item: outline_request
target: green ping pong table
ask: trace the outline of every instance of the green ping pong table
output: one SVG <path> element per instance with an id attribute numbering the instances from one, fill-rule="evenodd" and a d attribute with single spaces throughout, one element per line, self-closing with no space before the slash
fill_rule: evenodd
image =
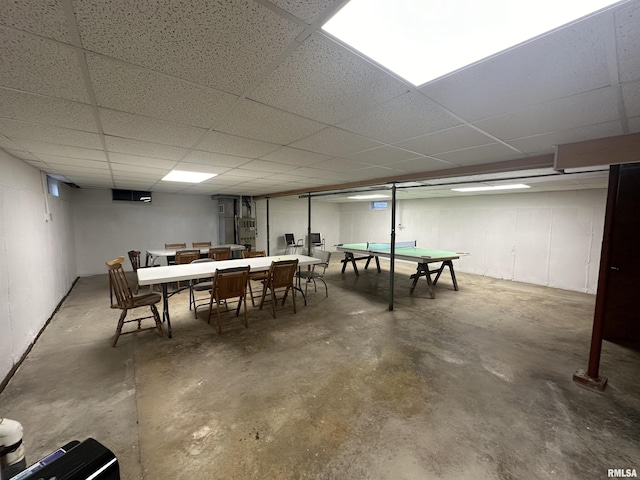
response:
<path id="1" fill-rule="evenodd" d="M 395 251 L 395 259 L 417 262 L 418 266 L 415 274 L 410 276 L 413 281 L 409 292 L 413 293 L 420 277 L 425 277 L 427 281 L 427 287 L 431 298 L 435 298 L 435 287 L 445 267 L 448 267 L 455 290 L 459 291 L 452 260 L 459 258 L 464 253 L 418 248 L 415 241 L 408 242 L 396 242 Z M 365 267 L 366 270 L 373 258 L 376 263 L 377 271 L 381 272 L 379 257 L 389 258 L 391 253 L 390 243 L 367 243 L 340 244 L 336 246 L 338 250 L 345 253 L 345 257 L 342 261 L 342 274 L 345 271 L 347 264 L 351 264 L 356 275 L 359 275 L 356 262 L 360 260 L 366 260 Z M 438 268 L 431 269 L 429 264 L 442 262 Z M 435 273 L 435 278 L 430 277 Z"/>

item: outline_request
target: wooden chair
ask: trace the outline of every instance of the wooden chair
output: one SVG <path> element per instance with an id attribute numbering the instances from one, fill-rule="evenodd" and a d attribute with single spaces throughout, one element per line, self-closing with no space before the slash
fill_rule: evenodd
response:
<path id="1" fill-rule="evenodd" d="M 218 333 L 221 334 L 221 315 L 220 309 L 223 304 L 228 312 L 227 300 L 237 298 L 236 318 L 238 317 L 241 306 L 244 304 L 244 322 L 245 328 L 248 328 L 246 297 L 246 289 L 250 270 L 250 266 L 244 266 L 218 270 L 214 273 L 212 292 L 209 303 L 208 322 L 210 322 L 214 302 L 215 302 L 218 321 Z"/>
<path id="2" fill-rule="evenodd" d="M 212 289 L 213 285 L 213 277 L 208 277 L 210 278 L 196 279 L 191 281 L 190 286 L 190 309 L 193 308 L 196 319 L 197 317 L 197 307 L 199 306 L 206 305 L 203 303 L 198 303 L 199 300 L 203 300 L 205 298 L 198 299 L 196 296 L 198 292 L 208 292 Z M 191 262 L 192 263 L 214 262 L 216 260 L 208 258 L 202 259 L 197 259 Z M 210 295 L 206 297 L 208 299 Z"/>
<path id="3" fill-rule="evenodd" d="M 320 280 L 324 285 L 327 298 L 328 296 L 328 288 L 324 278 L 325 272 L 329 265 L 331 254 L 329 251 L 319 251 L 314 253 L 314 256 L 322 260 L 323 262 L 313 265 L 311 270 L 302 270 L 296 274 L 297 277 L 306 280 L 305 291 L 305 295 L 307 294 L 308 284 L 313 281 L 314 284 L 314 291 L 317 291 L 316 280 Z"/>
<path id="4" fill-rule="evenodd" d="M 265 281 L 267 277 L 268 272 L 264 271 L 258 272 L 253 272 L 249 274 L 249 282 L 248 282 L 252 304 L 255 308 L 255 301 L 252 290 L 251 280 L 261 282 Z M 263 250 L 261 251 L 257 251 L 244 250 L 242 253 L 242 258 L 246 258 L 265 257 L 267 253 Z"/>
<path id="5" fill-rule="evenodd" d="M 292 291 L 293 307 L 294 313 L 296 313 L 295 288 L 294 279 L 298 266 L 298 259 L 293 260 L 273 261 L 268 271 L 266 280 L 263 281 L 263 290 L 260 305 L 260 309 L 262 309 L 268 289 L 270 291 L 272 308 L 272 316 L 276 318 L 275 306 L 278 299 L 276 295 L 277 290 L 284 291 L 284 295 L 282 301 L 283 306 L 288 296 L 289 291 Z"/>
<path id="6" fill-rule="evenodd" d="M 131 291 L 122 265 L 124 261 L 124 256 L 119 258 L 105 262 L 107 266 L 109 276 L 110 286 L 113 290 L 117 301 L 116 307 L 122 310 L 116 329 L 116 334 L 112 346 L 115 347 L 120 336 L 131 333 L 136 333 L 147 330 L 157 329 L 162 337 L 164 334 L 161 319 L 158 311 L 156 305 L 162 298 L 159 293 L 153 293 L 134 296 Z M 142 307 L 150 307 L 152 315 L 124 320 L 130 310 Z M 122 330 L 125 323 L 130 323 L 137 322 L 137 329 L 123 332 Z M 142 328 L 141 325 L 142 320 L 154 318 L 155 326 Z"/>
<path id="7" fill-rule="evenodd" d="M 212 246 L 212 242 L 208 241 L 210 242 L 192 242 L 192 247 L 195 248 L 203 248 L 210 247 Z"/>
<path id="8" fill-rule="evenodd" d="M 217 261 L 226 260 L 231 258 L 231 247 L 210 247 L 209 250 L 208 257 Z"/>
<path id="9" fill-rule="evenodd" d="M 184 250 L 176 250 L 175 264 L 177 265 L 188 264 L 200 258 L 200 249 L 186 249 Z M 178 281 L 177 287 L 179 291 L 181 287 L 180 285 L 180 281 Z"/>
<path id="10" fill-rule="evenodd" d="M 165 249 L 186 249 L 186 243 L 165 243 Z M 170 265 L 175 264 L 175 256 L 168 256 L 167 259 L 167 264 Z"/>

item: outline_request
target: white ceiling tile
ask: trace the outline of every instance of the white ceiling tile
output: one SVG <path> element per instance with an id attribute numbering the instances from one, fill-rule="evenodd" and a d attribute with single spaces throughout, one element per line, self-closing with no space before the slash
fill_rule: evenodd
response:
<path id="1" fill-rule="evenodd" d="M 506 140 L 561 130 L 576 128 L 588 125 L 608 122 L 618 120 L 619 113 L 617 106 L 618 94 L 616 88 L 603 88 L 600 89 L 553 101 L 518 112 L 476 122 L 475 125 L 481 129 L 501 139 Z"/>
<path id="2" fill-rule="evenodd" d="M 640 4 L 636 1 L 623 6 L 615 14 L 615 32 L 617 45 L 618 59 L 618 67 L 621 82 L 633 81 L 640 78 L 640 57 L 638 53 L 640 50 Z"/>
<path id="3" fill-rule="evenodd" d="M 105 134 L 167 145 L 182 147 L 191 147 L 206 130 L 196 127 L 183 125 L 152 118 L 140 116 L 122 112 L 100 108 L 99 113 L 104 132 Z"/>
<path id="4" fill-rule="evenodd" d="M 262 159 L 281 163 L 285 163 L 298 166 L 303 166 L 312 165 L 332 157 L 333 156 L 287 147 L 283 147 L 283 148 L 263 156 Z"/>
<path id="5" fill-rule="evenodd" d="M 296 167 L 289 164 L 279 163 L 263 160 L 254 160 L 241 166 L 241 169 L 257 172 L 272 173 L 276 172 L 280 173 L 292 170 L 292 169 Z"/>
<path id="6" fill-rule="evenodd" d="M 640 81 L 630 84 L 626 84 L 622 86 L 622 91 L 625 110 L 628 117 L 631 117 L 640 115 Z"/>
<path id="7" fill-rule="evenodd" d="M 289 184 L 301 181 L 310 178 L 299 175 L 296 175 L 288 173 L 279 173 L 274 175 L 269 175 L 268 179 L 281 183 L 285 183 Z M 291 187 L 289 185 L 287 188 Z"/>
<path id="8" fill-rule="evenodd" d="M 0 26 L 0 66 L 0 86 L 8 87 L 51 96 L 87 103 L 88 99 L 76 53 L 73 49 L 60 43 L 13 29 Z"/>
<path id="9" fill-rule="evenodd" d="M 165 176 L 172 169 L 168 168 L 152 168 L 138 165 L 120 164 L 111 163 L 110 166 L 115 178 L 116 175 L 122 176 L 123 175 L 131 175 L 137 178 L 152 178 L 159 179 Z"/>
<path id="10" fill-rule="evenodd" d="M 87 61 L 98 105 L 112 109 L 199 127 L 209 128 L 215 119 L 226 113 L 238 98 L 237 96 L 199 85 L 146 69 L 126 64 L 99 55 L 87 55 Z"/>
<path id="11" fill-rule="evenodd" d="M 154 168 L 172 169 L 177 163 L 175 160 L 170 160 L 139 156 L 134 155 L 111 152 L 109 154 L 110 163 L 135 165 Z"/>
<path id="12" fill-rule="evenodd" d="M 149 191 L 153 186 L 155 182 L 149 181 L 133 181 L 129 179 L 114 179 L 114 184 L 116 189 L 127 189 L 134 190 Z"/>
<path id="13" fill-rule="evenodd" d="M 68 31 L 64 12 L 62 6 L 64 0 L 49 0 L 45 2 L 38 0 L 27 0 L 13 1 L 3 0 L 0 4 L 0 24 L 11 27 L 41 36 L 54 39 L 66 43 L 70 43 L 71 38 Z"/>
<path id="14" fill-rule="evenodd" d="M 422 158 L 418 158 L 395 163 L 393 165 L 394 168 L 409 173 L 429 172 L 454 167 L 455 165 L 451 163 L 427 157 Z"/>
<path id="15" fill-rule="evenodd" d="M 612 12 L 605 12 L 538 38 L 435 81 L 420 88 L 422 92 L 467 120 L 472 121 L 519 110 L 545 102 L 610 85 L 611 81 L 607 56 L 607 50 L 611 36 Z"/>
<path id="16" fill-rule="evenodd" d="M 104 167 L 96 168 L 83 166 L 83 167 L 76 166 L 72 165 L 56 164 L 46 164 L 55 172 L 66 175 L 74 174 L 87 176 L 92 177 L 111 178 L 111 172 L 109 168 L 102 168 Z"/>
<path id="17" fill-rule="evenodd" d="M 208 131 L 196 146 L 198 150 L 251 158 L 257 158 L 275 151 L 282 147 L 276 144 L 254 140 L 224 133 L 216 131 Z"/>
<path id="18" fill-rule="evenodd" d="M 99 132 L 96 126 L 91 106 L 71 101 L 0 88 L 0 117 L 27 122 L 39 123 L 73 129 L 95 132 Z"/>
<path id="19" fill-rule="evenodd" d="M 247 164 L 253 160 L 251 158 L 207 152 L 196 150 L 194 150 L 184 157 L 184 161 L 188 162 L 195 163 L 227 167 L 238 167 Z"/>
<path id="20" fill-rule="evenodd" d="M 154 1 L 141 4 L 127 0 L 113 0 L 106 2 L 76 2 L 73 7 L 83 44 L 86 49 L 232 93 L 241 94 L 267 68 L 302 31 L 302 27 L 293 24 L 253 1 L 215 2 L 200 0 L 179 3 Z"/>
<path id="21" fill-rule="evenodd" d="M 333 124 L 371 106 L 397 96 L 408 90 L 407 86 L 364 59 L 325 37 L 309 36 L 281 65 L 250 94 L 250 98 L 305 117 L 329 124 Z"/>
<path id="22" fill-rule="evenodd" d="M 319 169 L 326 170 L 334 172 L 352 172 L 361 170 L 372 167 L 371 165 L 343 158 L 335 158 L 327 160 L 318 163 L 313 166 Z"/>
<path id="23" fill-rule="evenodd" d="M 249 100 L 244 100 L 237 105 L 229 116 L 216 125 L 216 129 L 231 134 L 277 144 L 284 145 L 309 135 L 323 128 L 322 124 Z"/>
<path id="24" fill-rule="evenodd" d="M 110 152 L 115 152 L 143 156 L 173 160 L 180 160 L 188 151 L 188 149 L 173 146 L 163 145 L 126 138 L 105 135 L 105 140 L 107 148 Z"/>
<path id="25" fill-rule="evenodd" d="M 2 148 L 6 150 L 8 149 L 19 150 L 23 150 L 24 148 L 19 145 L 8 138 L 2 135 L 0 135 L 0 148 Z"/>
<path id="26" fill-rule="evenodd" d="M 344 158 L 351 160 L 368 164 L 377 165 L 389 165 L 401 161 L 423 156 L 414 152 L 405 150 L 391 146 L 385 145 L 385 146 L 363 151 L 350 155 Z"/>
<path id="27" fill-rule="evenodd" d="M 270 3 L 274 4 L 298 18 L 309 24 L 310 24 L 322 14 L 326 13 L 329 7 L 333 7 L 335 9 L 338 4 L 332 0 L 315 0 L 311 2 L 307 0 L 270 0 Z"/>
<path id="28" fill-rule="evenodd" d="M 4 148 L 4 151 L 16 158 L 28 161 L 33 164 L 37 164 L 39 165 L 43 163 L 39 158 L 32 154 L 28 152 L 20 150 L 15 150 L 7 148 Z"/>
<path id="29" fill-rule="evenodd" d="M 621 123 L 616 121 L 582 127 L 575 129 L 559 131 L 517 139 L 509 140 L 509 144 L 515 147 L 525 153 L 532 154 L 554 153 L 556 145 L 571 143 L 592 139 L 624 134 L 623 133 Z"/>
<path id="30" fill-rule="evenodd" d="M 23 148 L 35 154 L 46 154 L 55 155 L 78 158 L 83 158 L 95 160 L 101 160 L 106 161 L 106 157 L 103 150 L 82 148 L 55 144 L 25 139 L 16 139 L 15 143 L 19 144 Z"/>
<path id="31" fill-rule="evenodd" d="M 53 165 L 53 164 L 73 166 L 82 167 L 102 169 L 109 170 L 109 163 L 105 161 L 99 161 L 87 159 L 62 156 L 39 154 L 38 158 L 47 163 Z"/>
<path id="32" fill-rule="evenodd" d="M 328 127 L 302 140 L 295 142 L 290 145 L 293 147 L 333 156 L 342 157 L 361 151 L 377 147 L 383 144 L 344 130 L 331 127 Z"/>
<path id="33" fill-rule="evenodd" d="M 516 159 L 524 157 L 508 147 L 498 143 L 492 144 L 439 154 L 438 153 L 437 158 L 463 166 L 470 165 L 476 165 L 484 163 L 491 163 L 506 160 Z"/>
<path id="34" fill-rule="evenodd" d="M 409 92 L 369 109 L 339 124 L 339 127 L 382 142 L 392 143 L 459 125 L 461 121 L 451 115 L 431 100 L 419 92 Z"/>
<path id="35" fill-rule="evenodd" d="M 416 152 L 426 155 L 430 155 L 449 151 L 495 143 L 494 139 L 468 125 L 462 125 L 457 127 L 414 138 L 395 144 L 395 146 Z"/>
<path id="36" fill-rule="evenodd" d="M 35 124 L 4 119 L 0 119 L 0 133 L 20 144 L 16 139 L 25 139 L 64 145 L 94 149 L 98 149 L 102 148 L 102 143 L 99 134 L 45 125 Z"/>

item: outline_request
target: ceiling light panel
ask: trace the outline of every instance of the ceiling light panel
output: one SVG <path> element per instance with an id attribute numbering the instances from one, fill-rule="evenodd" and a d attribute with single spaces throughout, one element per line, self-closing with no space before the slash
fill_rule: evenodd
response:
<path id="1" fill-rule="evenodd" d="M 415 85 L 418 86 L 568 23 L 616 2 L 609 0 L 542 0 L 532 1 L 514 0 L 510 1 L 494 0 L 479 2 L 475 0 L 461 0 L 454 2 L 428 2 L 421 0 L 352 0 L 323 26 L 325 30 Z"/>

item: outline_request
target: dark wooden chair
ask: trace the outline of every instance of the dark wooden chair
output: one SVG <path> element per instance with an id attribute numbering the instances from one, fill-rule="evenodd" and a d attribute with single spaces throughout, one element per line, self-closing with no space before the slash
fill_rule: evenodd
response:
<path id="1" fill-rule="evenodd" d="M 212 246 L 212 242 L 208 241 L 210 242 L 192 242 L 192 247 L 195 248 L 203 248 L 210 247 Z"/>
<path id="2" fill-rule="evenodd" d="M 124 261 L 124 257 L 120 257 L 106 262 L 109 276 L 110 287 L 115 295 L 117 303 L 113 306 L 122 310 L 117 326 L 113 346 L 115 347 L 120 336 L 131 333 L 136 333 L 147 330 L 157 329 L 161 336 L 164 336 L 161 319 L 157 309 L 156 304 L 160 302 L 162 298 L 159 293 L 153 293 L 134 296 L 129 286 L 122 264 Z M 131 310 L 143 307 L 149 307 L 151 311 L 151 315 L 136 318 L 126 319 L 128 312 Z M 133 322 L 137 322 L 137 330 L 122 331 L 125 324 Z M 141 325 L 144 319 L 154 319 L 156 325 L 143 328 Z"/>
<path id="3" fill-rule="evenodd" d="M 255 301 L 254 296 L 252 290 L 251 281 L 263 282 L 267 277 L 267 271 L 260 271 L 258 272 L 251 272 L 249 275 L 249 288 L 252 304 L 255 308 Z M 242 253 L 242 258 L 246 258 L 265 257 L 267 252 L 255 250 L 257 251 L 244 250 Z"/>
<path id="4" fill-rule="evenodd" d="M 186 249 L 186 243 L 165 243 L 165 249 Z M 175 264 L 175 256 L 167 256 L 167 264 L 170 265 Z"/>
<path id="5" fill-rule="evenodd" d="M 192 263 L 194 260 L 198 260 L 200 257 L 200 249 L 185 249 L 183 250 L 177 250 L 175 258 L 175 265 L 179 265 Z M 181 290 L 181 285 L 178 280 L 177 285 L 178 290 Z"/>
<path id="6" fill-rule="evenodd" d="M 221 306 L 224 305 L 225 311 L 229 311 L 227 301 L 237 297 L 237 307 L 235 311 L 237 318 L 239 315 L 240 309 L 244 304 L 244 322 L 245 328 L 248 328 L 246 297 L 246 291 L 250 270 L 250 266 L 244 266 L 225 269 L 216 270 L 213 279 L 212 293 L 209 304 L 208 322 L 210 323 L 214 303 L 215 303 L 218 322 L 218 333 L 221 334 Z"/>
<path id="7" fill-rule="evenodd" d="M 277 302 L 277 292 L 285 292 L 281 302 L 283 306 L 290 291 L 292 296 L 294 313 L 296 313 L 295 288 L 294 279 L 298 266 L 298 259 L 293 260 L 273 261 L 267 273 L 267 277 L 263 282 L 263 290 L 260 305 L 261 310 L 268 290 L 271 297 L 272 311 L 272 315 L 275 319 L 276 315 L 275 306 Z"/>
<path id="8" fill-rule="evenodd" d="M 217 261 L 227 260 L 231 258 L 231 247 L 210 247 L 209 250 L 208 257 Z"/>

